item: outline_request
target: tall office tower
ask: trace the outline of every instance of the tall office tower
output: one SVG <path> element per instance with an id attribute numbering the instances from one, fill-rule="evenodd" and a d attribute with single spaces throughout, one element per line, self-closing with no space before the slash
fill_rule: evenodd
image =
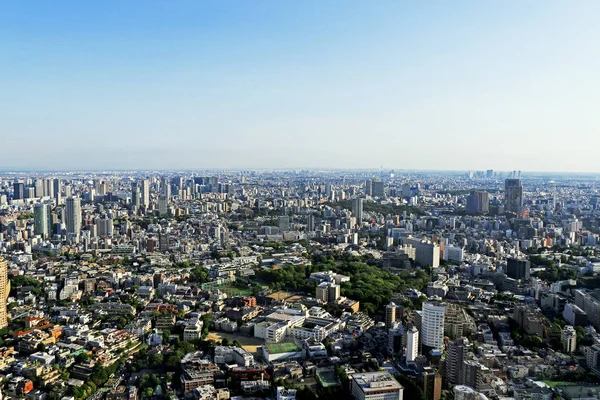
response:
<path id="1" fill-rule="evenodd" d="M 326 198 L 330 198 L 332 193 L 332 185 L 330 183 L 326 183 L 325 188 L 325 196 Z"/>
<path id="2" fill-rule="evenodd" d="M 408 183 L 404 183 L 402 186 L 402 196 L 405 197 L 411 197 L 412 195 L 412 193 L 410 185 Z"/>
<path id="3" fill-rule="evenodd" d="M 44 179 L 44 188 L 45 196 L 51 197 L 51 198 L 55 196 L 54 185 L 53 180 L 51 179 Z"/>
<path id="4" fill-rule="evenodd" d="M 112 237 L 113 235 L 114 227 L 113 223 L 113 219 L 105 216 L 104 216 L 97 218 L 96 223 L 97 229 L 97 233 L 99 237 Z"/>
<path id="5" fill-rule="evenodd" d="M 386 311 L 385 315 L 386 315 L 385 325 L 386 329 L 390 329 L 394 324 L 396 321 L 396 309 L 397 307 L 395 303 L 391 302 L 390 303 L 386 305 Z"/>
<path id="6" fill-rule="evenodd" d="M 505 212 L 509 212 L 517 214 L 520 214 L 523 204 L 523 189 L 522 184 L 520 179 L 505 179 Z"/>
<path id="7" fill-rule="evenodd" d="M 427 302 L 422 305 L 421 338 L 422 348 L 423 354 L 428 355 L 433 350 L 442 350 L 443 346 L 444 328 L 445 305 L 435 302 Z"/>
<path id="8" fill-rule="evenodd" d="M 9 295 L 10 289 L 10 282 L 8 279 L 8 261 L 0 257 L 0 329 L 6 328 L 8 326 L 7 313 L 7 300 Z"/>
<path id="9" fill-rule="evenodd" d="M 287 216 L 279 216 L 278 221 L 278 226 L 281 232 L 288 232 L 290 229 L 290 224 L 289 217 Z"/>
<path id="10" fill-rule="evenodd" d="M 384 182 L 379 179 L 376 179 L 372 181 L 371 186 L 372 184 L 371 191 L 371 195 L 374 197 L 385 197 L 385 195 Z"/>
<path id="11" fill-rule="evenodd" d="M 138 184 L 136 183 L 132 183 L 132 195 L 131 199 L 133 208 L 136 213 L 139 209 L 141 205 L 141 197 L 140 188 Z"/>
<path id="12" fill-rule="evenodd" d="M 356 219 L 358 225 L 362 225 L 363 213 L 363 198 L 355 198 L 352 204 L 352 214 Z"/>
<path id="13" fill-rule="evenodd" d="M 72 194 L 72 189 L 71 185 L 68 185 L 68 184 L 64 186 L 64 192 L 66 197 L 70 197 Z"/>
<path id="14" fill-rule="evenodd" d="M 53 178 L 52 181 L 52 185 L 54 193 L 54 198 L 57 205 L 61 203 L 62 199 L 61 192 L 61 180 L 57 178 Z"/>
<path id="15" fill-rule="evenodd" d="M 158 204 L 159 214 L 162 216 L 167 214 L 168 210 L 168 199 L 167 195 L 163 194 L 161 194 L 158 199 Z"/>
<path id="16" fill-rule="evenodd" d="M 140 192 L 141 198 L 141 204 L 147 209 L 150 205 L 150 184 L 149 180 L 145 179 L 141 181 L 141 194 Z"/>
<path id="17" fill-rule="evenodd" d="M 176 195 L 181 197 L 183 193 L 184 186 L 184 182 L 183 177 L 176 177 L 172 178 L 171 183 L 175 188 L 175 193 Z"/>
<path id="18" fill-rule="evenodd" d="M 81 211 L 81 198 L 69 196 L 66 200 L 66 221 L 67 233 L 74 235 L 78 237 L 80 233 L 81 227 L 82 216 Z"/>
<path id="19" fill-rule="evenodd" d="M 40 178 L 37 178 L 34 183 L 35 193 L 35 197 L 40 198 L 44 196 L 44 180 Z"/>
<path id="20" fill-rule="evenodd" d="M 46 204 L 36 204 L 34 208 L 34 233 L 43 237 L 44 239 L 48 237 L 50 233 L 51 222 L 51 216 L 50 205 Z"/>
<path id="21" fill-rule="evenodd" d="M 409 329 L 407 336 L 407 343 L 406 362 L 413 362 L 418 355 L 419 341 L 419 330 L 414 326 Z"/>
<path id="22" fill-rule="evenodd" d="M 161 179 L 160 187 L 160 191 L 163 196 L 166 196 L 167 200 L 170 199 L 171 195 L 171 185 L 169 179 L 165 177 Z"/>
<path id="23" fill-rule="evenodd" d="M 449 342 L 447 355 L 446 358 L 446 370 L 445 374 L 448 381 L 453 385 L 462 384 L 463 380 L 461 373 L 463 366 L 463 362 L 468 351 L 469 343 L 466 338 L 460 338 L 454 341 Z"/>
<path id="24" fill-rule="evenodd" d="M 13 195 L 13 199 L 24 199 L 24 183 L 20 182 L 15 182 L 13 185 L 13 189 L 14 193 Z"/>
<path id="25" fill-rule="evenodd" d="M 315 230 L 315 218 L 313 214 L 307 216 L 307 229 L 305 229 L 309 232 L 314 232 Z"/>
<path id="26" fill-rule="evenodd" d="M 513 258 L 509 258 L 507 261 L 507 266 L 506 275 L 511 278 L 519 280 L 522 279 L 527 281 L 530 277 L 530 264 L 529 260 L 525 259 Z"/>
<path id="27" fill-rule="evenodd" d="M 489 213 L 489 193 L 484 191 L 473 191 L 467 198 L 467 211 L 470 213 Z"/>
<path id="28" fill-rule="evenodd" d="M 371 196 L 372 194 L 372 181 L 370 180 L 366 180 L 365 183 L 365 195 Z"/>
<path id="29" fill-rule="evenodd" d="M 35 188 L 33 187 L 25 187 L 24 190 L 24 199 L 30 199 L 35 197 Z"/>

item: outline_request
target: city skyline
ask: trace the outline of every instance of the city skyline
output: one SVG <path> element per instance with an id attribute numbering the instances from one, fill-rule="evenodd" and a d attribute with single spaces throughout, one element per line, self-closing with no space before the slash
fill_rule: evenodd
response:
<path id="1" fill-rule="evenodd" d="M 537 171 L 598 172 L 594 151 L 600 141 L 594 129 L 600 124 L 593 105 L 600 102 L 597 73 L 600 62 L 596 19 L 600 6 L 597 2 L 506 2 L 499 4 L 459 1 L 448 4 L 412 4 L 384 1 L 375 3 L 355 2 L 258 3 L 166 2 L 84 4 L 7 3 L 0 5 L 0 85 L 0 140 L 4 149 L 21 149 L 3 153 L 0 169 L 226 169 L 359 168 L 400 165 L 408 169 L 441 170 L 515 169 Z"/>

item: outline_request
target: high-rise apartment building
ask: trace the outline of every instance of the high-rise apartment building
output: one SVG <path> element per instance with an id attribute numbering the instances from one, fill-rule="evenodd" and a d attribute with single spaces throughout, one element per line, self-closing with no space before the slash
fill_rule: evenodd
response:
<path id="1" fill-rule="evenodd" d="M 354 199 L 352 205 L 352 214 L 356 219 L 357 224 L 360 225 L 362 224 L 363 214 L 363 198 L 358 198 Z"/>
<path id="2" fill-rule="evenodd" d="M 511 278 L 519 280 L 526 280 L 530 279 L 530 261 L 525 259 L 513 258 L 509 258 L 507 261 L 507 266 L 506 275 Z"/>
<path id="3" fill-rule="evenodd" d="M 397 319 L 396 312 L 397 307 L 395 303 L 391 302 L 390 303 L 386 305 L 386 314 L 385 312 L 386 318 L 385 323 L 386 329 L 390 329 L 393 326 Z"/>
<path id="4" fill-rule="evenodd" d="M 147 209 L 150 205 L 150 181 L 145 179 L 141 181 L 141 194 L 140 192 L 141 198 L 141 204 Z"/>
<path id="5" fill-rule="evenodd" d="M 313 214 L 307 216 L 307 226 L 306 230 L 309 232 L 314 232 L 315 230 L 315 218 Z"/>
<path id="6" fill-rule="evenodd" d="M 9 295 L 10 289 L 10 282 L 8 279 L 8 261 L 0 257 L 0 330 L 8 326 L 7 311 L 7 300 Z"/>
<path id="7" fill-rule="evenodd" d="M 34 233 L 41 236 L 45 239 L 49 236 L 51 229 L 52 222 L 51 219 L 51 212 L 49 204 L 36 204 L 34 208 Z"/>
<path id="8" fill-rule="evenodd" d="M 427 355 L 431 350 L 442 350 L 443 346 L 445 309 L 445 305 L 437 302 L 427 302 L 422 305 L 421 338 L 423 354 Z"/>
<path id="9" fill-rule="evenodd" d="M 446 358 L 445 371 L 448 382 L 454 385 L 461 384 L 463 383 L 463 379 L 461 373 L 463 366 L 463 362 L 468 351 L 469 343 L 466 338 L 460 338 L 456 340 L 449 342 Z"/>
<path id="10" fill-rule="evenodd" d="M 412 362 L 416 359 L 418 355 L 419 343 L 419 330 L 414 326 L 408 330 L 407 334 L 406 363 Z"/>
<path id="11" fill-rule="evenodd" d="M 133 209 L 137 212 L 139 209 L 141 205 L 141 197 L 140 188 L 138 184 L 133 182 L 132 187 L 132 203 Z"/>
<path id="12" fill-rule="evenodd" d="M 159 214 L 162 216 L 166 215 L 168 211 L 168 196 L 164 194 L 161 194 L 158 199 L 158 204 Z"/>
<path id="13" fill-rule="evenodd" d="M 372 180 L 366 180 L 365 183 L 365 195 L 371 196 L 372 194 Z"/>
<path id="14" fill-rule="evenodd" d="M 327 282 L 323 282 L 317 286 L 316 291 L 316 298 L 324 302 L 324 303 L 336 301 L 341 295 L 341 289 L 340 285 L 333 283 Z"/>
<path id="15" fill-rule="evenodd" d="M 71 196 L 66 199 L 66 214 L 65 212 L 66 222 L 67 234 L 71 234 L 76 236 L 80 236 L 79 235 L 81 228 L 82 215 L 81 212 L 81 198 Z"/>
<path id="16" fill-rule="evenodd" d="M 563 346 L 563 350 L 567 353 L 572 353 L 576 351 L 577 345 L 577 334 L 574 327 L 570 325 L 566 325 L 561 332 L 561 339 Z"/>
<path id="17" fill-rule="evenodd" d="M 475 213 L 480 213 L 484 214 L 489 212 L 489 193 L 485 191 L 473 191 L 467 198 L 467 212 L 472 214 Z"/>
<path id="18" fill-rule="evenodd" d="M 112 237 L 113 235 L 114 229 L 113 220 L 114 219 L 103 216 L 104 217 L 97 218 L 96 223 L 97 229 L 97 233 L 99 237 Z"/>
<path id="19" fill-rule="evenodd" d="M 505 212 L 509 212 L 517 214 L 520 214 L 523 204 L 523 189 L 522 184 L 520 179 L 505 179 Z"/>

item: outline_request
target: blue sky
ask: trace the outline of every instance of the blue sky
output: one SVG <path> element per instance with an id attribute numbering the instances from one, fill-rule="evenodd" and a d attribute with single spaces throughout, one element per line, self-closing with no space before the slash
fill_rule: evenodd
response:
<path id="1" fill-rule="evenodd" d="M 0 2 L 0 168 L 316 168 L 477 169 L 599 172 L 600 82 L 600 1 L 455 1 L 451 2 L 353 1 L 147 1 L 23 1 Z"/>

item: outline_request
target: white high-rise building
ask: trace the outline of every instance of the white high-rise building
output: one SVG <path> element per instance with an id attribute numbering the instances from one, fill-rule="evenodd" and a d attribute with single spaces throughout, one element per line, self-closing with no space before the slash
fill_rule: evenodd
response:
<path id="1" fill-rule="evenodd" d="M 141 185 L 141 202 L 144 207 L 148 208 L 150 205 L 150 184 L 149 180 L 142 180 Z"/>
<path id="2" fill-rule="evenodd" d="M 80 233 L 82 220 L 81 209 L 81 198 L 69 196 L 66 200 L 66 222 L 67 234 L 71 234 L 78 237 Z"/>
<path id="3" fill-rule="evenodd" d="M 413 362 L 418 355 L 419 339 L 419 330 L 414 326 L 407 332 L 407 345 L 406 358 L 406 362 Z"/>
<path id="4" fill-rule="evenodd" d="M 442 350 L 443 346 L 444 328 L 445 305 L 435 302 L 427 302 L 422 305 L 421 339 L 423 350 L 423 354 L 427 354 L 432 350 Z"/>

